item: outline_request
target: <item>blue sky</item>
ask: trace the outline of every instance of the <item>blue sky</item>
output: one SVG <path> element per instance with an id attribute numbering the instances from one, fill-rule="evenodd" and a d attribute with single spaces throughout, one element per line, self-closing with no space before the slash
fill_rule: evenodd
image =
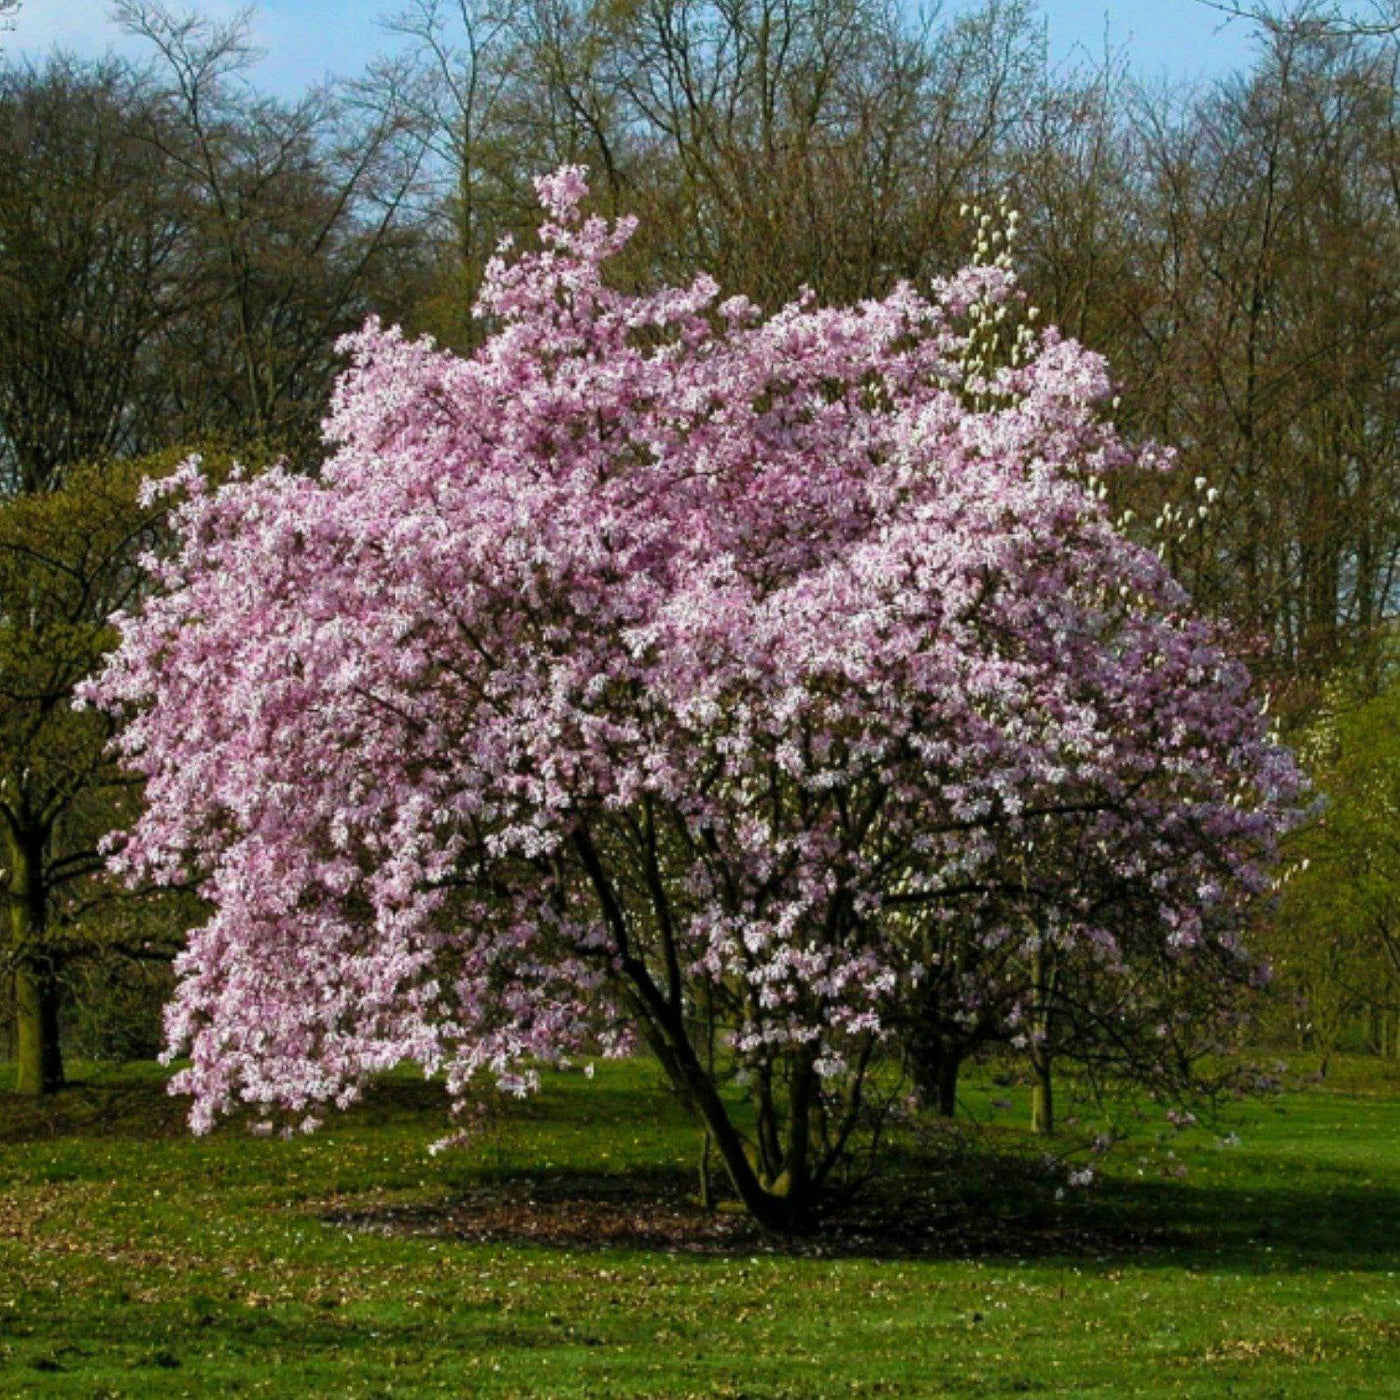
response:
<path id="1" fill-rule="evenodd" d="M 1220 15 L 1194 0 L 1041 0 L 1053 58 L 1065 60 L 1080 52 L 1102 53 L 1106 35 L 1114 48 L 1126 48 L 1135 69 L 1144 77 L 1208 77 L 1246 64 L 1251 52 L 1250 32 L 1243 22 L 1224 22 Z M 262 0 L 255 10 L 254 33 L 267 54 L 260 67 L 260 81 L 273 91 L 291 95 L 322 76 L 358 72 L 374 55 L 393 45 L 380 20 L 397 7 L 397 0 Z M 90 55 L 124 43 L 109 15 L 109 0 L 24 0 L 13 33 L 0 41 L 9 52 L 37 58 L 56 45 Z M 224 17 L 243 7 L 235 0 L 199 0 L 180 6 L 193 9 Z M 944 12 L 957 12 L 972 0 L 947 0 Z"/>

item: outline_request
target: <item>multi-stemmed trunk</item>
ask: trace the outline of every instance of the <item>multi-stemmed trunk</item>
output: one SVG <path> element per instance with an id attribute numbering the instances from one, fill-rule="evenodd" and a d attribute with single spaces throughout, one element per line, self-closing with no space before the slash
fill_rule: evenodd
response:
<path id="1" fill-rule="evenodd" d="M 786 1046 L 772 1058 L 747 1066 L 756 1124 L 752 1139 L 740 1131 L 719 1090 L 714 1054 L 716 1032 L 714 984 L 688 981 L 677 940 L 677 918 L 663 869 L 662 847 L 650 805 L 639 822 L 621 831 L 642 878 L 646 904 L 629 915 L 605 856 L 589 827 L 581 822 L 573 834 L 572 849 L 615 945 L 607 962 L 614 989 L 678 1095 L 707 1137 L 701 1165 L 702 1197 L 709 1196 L 708 1153 L 717 1154 L 742 1205 L 763 1229 L 780 1234 L 804 1233 L 816 1225 L 820 1198 L 834 1169 L 849 1156 L 850 1145 L 866 1111 L 865 1094 L 874 1042 L 869 1040 L 856 1052 L 846 1091 L 837 1102 L 824 1093 L 817 1045 Z M 839 940 L 845 905 L 833 905 L 827 936 Z M 756 1003 L 746 1009 L 757 1019 L 763 1014 Z"/>
<path id="2" fill-rule="evenodd" d="M 685 1032 L 683 1020 L 665 1007 L 658 996 L 646 996 L 655 1014 L 641 1022 L 651 1048 L 677 1092 L 698 1121 L 722 1161 L 733 1188 L 747 1211 L 764 1230 L 779 1234 L 803 1233 L 813 1226 L 817 1182 L 813 1179 L 810 1124 L 816 1077 L 814 1068 L 800 1064 L 795 1073 L 788 1106 L 787 1130 L 778 1163 L 764 1162 L 762 1150 L 755 1152 L 734 1125 L 733 1119 Z M 649 978 L 641 985 L 655 993 Z"/>

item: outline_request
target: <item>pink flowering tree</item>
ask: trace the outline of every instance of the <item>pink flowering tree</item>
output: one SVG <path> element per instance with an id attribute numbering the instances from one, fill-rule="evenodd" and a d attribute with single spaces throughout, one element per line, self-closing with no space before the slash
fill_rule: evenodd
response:
<path id="1" fill-rule="evenodd" d="M 476 1075 L 525 1093 L 543 1064 L 645 1045 L 710 1136 L 744 1205 L 769 1229 L 805 1227 L 828 1186 L 877 1131 L 895 1065 L 950 928 L 983 951 L 1052 943 L 1067 968 L 1082 954 L 1110 967 L 1150 955 L 1189 971 L 1229 933 L 1225 912 L 1258 886 L 1295 786 L 1245 683 L 1154 556 L 1114 531 L 1094 479 L 1156 463 L 1122 443 L 1102 411 L 1109 388 L 1101 360 L 1050 331 L 1019 337 L 1013 358 L 987 353 L 1014 318 L 1015 286 L 1005 266 L 974 266 L 923 295 L 908 286 L 853 308 L 793 304 L 768 317 L 706 280 L 641 296 L 613 291 L 603 273 L 633 227 L 583 216 L 583 172 L 569 167 L 538 183 L 547 218 L 538 249 L 492 263 L 479 309 L 491 333 L 466 360 L 373 324 L 354 339 L 326 430 L 332 453 L 316 481 L 274 471 L 213 490 L 188 466 L 171 555 L 90 697 L 126 716 L 120 751 L 146 782 L 147 808 L 114 858 L 135 879 L 200 879 L 213 913 L 182 955 L 168 1032 L 197 1130 L 244 1103 L 313 1123 L 322 1106 L 350 1103 L 367 1077 L 408 1059 L 442 1075 L 459 1102 Z M 1011 973 L 998 1018 L 1034 1014 Z M 1114 909 L 1132 906 L 1132 940 L 1114 930 Z M 956 992 L 971 1008 L 985 991 L 974 976 Z"/>

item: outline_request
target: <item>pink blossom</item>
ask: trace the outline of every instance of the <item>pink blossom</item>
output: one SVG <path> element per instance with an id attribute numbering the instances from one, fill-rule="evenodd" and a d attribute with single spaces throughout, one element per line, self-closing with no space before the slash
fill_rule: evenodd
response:
<path id="1" fill-rule="evenodd" d="M 1111 386 L 1102 360 L 1050 329 L 984 384 L 970 376 L 971 306 L 1016 302 L 1011 274 L 989 267 L 845 308 L 799 302 L 766 317 L 705 279 L 641 296 L 614 291 L 603 272 L 632 227 L 586 216 L 583 172 L 566 167 L 538 184 L 548 219 L 538 249 L 493 260 L 480 302 L 493 330 L 468 359 L 371 323 L 343 345 L 350 358 L 325 429 L 332 454 L 314 481 L 276 470 L 205 492 L 186 469 L 176 548 L 90 697 L 126 717 L 119 749 L 146 782 L 147 809 L 114 858 L 133 879 L 198 879 L 213 911 L 181 957 L 168 1038 L 198 1129 L 245 1102 L 308 1115 L 352 1100 L 366 1077 L 407 1059 L 445 1075 L 454 1094 L 482 1072 L 513 1093 L 532 1089 L 541 1063 L 647 1042 L 671 1066 L 699 1016 L 714 1016 L 721 1052 L 758 1081 L 776 1065 L 815 1067 L 816 1094 L 836 1094 L 897 1032 L 901 1000 L 928 970 L 918 930 L 954 918 L 1013 956 L 1026 913 L 1104 967 L 1125 966 L 1145 948 L 1202 965 L 1234 944 L 1232 912 L 1259 887 L 1298 786 L 1290 758 L 1270 742 L 1247 676 L 1153 554 L 1116 531 L 1089 477 L 1162 464 L 1159 451 L 1130 447 L 1105 417 Z M 961 991 L 970 1009 L 996 992 L 974 981 Z"/>

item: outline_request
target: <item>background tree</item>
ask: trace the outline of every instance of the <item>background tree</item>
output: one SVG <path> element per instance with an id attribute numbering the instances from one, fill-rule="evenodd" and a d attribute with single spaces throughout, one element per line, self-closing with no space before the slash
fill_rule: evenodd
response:
<path id="1" fill-rule="evenodd" d="M 184 270 L 186 228 L 170 186 L 176 174 L 151 139 L 161 116 L 137 77 L 116 62 L 85 66 L 59 57 L 44 69 L 0 68 L 0 460 L 6 492 L 31 493 L 54 489 L 72 464 L 119 454 L 141 454 L 170 432 L 169 375 L 173 368 L 168 350 L 171 321 L 191 311 Z"/>
<path id="2" fill-rule="evenodd" d="M 1281 958 L 1285 994 L 1295 998 L 1304 1044 L 1321 1053 L 1323 1073 L 1349 1022 L 1360 1013 L 1380 1054 L 1400 1054 L 1400 756 L 1400 690 L 1391 671 L 1378 695 L 1334 686 L 1324 714 L 1308 733 L 1307 748 L 1325 804 L 1314 822 L 1292 842 L 1293 866 L 1286 883 L 1275 943 Z"/>
<path id="3" fill-rule="evenodd" d="M 159 56 L 157 67 L 53 59 L 45 67 L 0 67 L 0 457 L 10 490 L 47 490 L 70 464 L 220 437 L 304 456 L 316 439 L 336 361 L 333 343 L 374 310 L 401 315 L 419 287 L 423 232 L 409 216 L 422 147 L 397 109 L 368 114 L 347 95 L 320 91 L 291 106 L 262 97 L 244 78 L 253 54 L 242 27 L 172 19 L 157 9 L 127 6 L 122 13 Z"/>
<path id="4" fill-rule="evenodd" d="M 419 41 L 421 82 L 438 97 L 431 121 L 450 137 L 440 151 L 452 173 L 451 197 L 467 286 L 474 286 L 499 234 L 529 229 L 534 220 L 530 176 L 563 161 L 588 161 L 609 208 L 635 208 L 647 215 L 623 273 L 637 283 L 704 265 L 726 286 L 774 307 L 805 285 L 837 301 L 886 291 L 895 281 L 953 267 L 968 243 L 959 201 L 984 184 L 1000 143 L 1024 110 L 1039 50 L 1028 6 L 1000 3 L 950 25 L 911 24 L 900 9 L 872 0 L 715 4 L 668 0 L 605 7 L 564 0 L 525 0 L 502 7 L 420 5 L 403 23 Z"/>
<path id="5" fill-rule="evenodd" d="M 132 550 L 149 547 L 151 523 L 132 513 L 141 454 L 207 437 L 241 442 L 247 455 L 281 450 L 304 462 L 317 434 L 336 361 L 333 343 L 377 305 L 390 310 L 412 295 L 421 235 L 407 217 L 420 150 L 397 111 L 365 112 L 346 95 L 321 92 L 291 106 L 264 98 L 244 80 L 251 54 L 243 28 L 175 20 L 153 7 L 123 11 L 159 55 L 155 66 L 51 60 L 41 67 L 0 65 L 0 487 L 10 540 L 3 606 L 12 681 L 0 706 L 7 751 L 11 936 L 7 961 L 20 993 L 15 1006 L 21 1084 L 28 1090 L 50 1088 L 61 1078 L 57 1018 L 59 996 L 99 931 L 84 851 L 119 818 L 112 769 L 83 757 L 107 730 L 97 718 L 67 713 L 72 686 L 101 659 L 107 613 L 137 578 Z M 145 944 L 169 952 L 178 942 L 163 906 L 140 915 L 106 904 L 105 971 L 114 974 L 141 921 L 166 919 L 165 932 Z M 63 892 L 83 890 L 83 920 Z M 54 670 L 37 675 L 47 649 Z"/>
<path id="6" fill-rule="evenodd" d="M 106 832 L 130 819 L 139 802 L 134 780 L 106 750 L 113 729 L 102 714 L 72 709 L 74 687 L 95 669 L 114 640 L 109 615 L 135 601 L 143 584 L 138 558 L 157 544 L 165 504 L 140 500 L 137 486 L 147 472 L 170 467 L 170 461 L 135 460 L 69 471 L 64 483 L 45 493 L 14 497 L 0 504 L 0 848 L 0 866 L 8 913 L 3 963 L 14 989 L 16 1088 L 27 1095 L 49 1092 L 64 1081 L 59 1016 L 65 978 L 78 960 L 97 952 L 136 958 L 172 955 L 181 925 L 168 903 L 133 914 L 121 907 L 120 890 L 107 879 L 99 844 Z"/>
<path id="7" fill-rule="evenodd" d="M 407 115 L 422 144 L 425 182 L 436 195 L 429 214 L 439 247 L 433 286 L 413 308 L 416 322 L 450 338 L 472 332 L 471 309 L 479 292 L 482 273 L 508 223 L 497 203 L 498 191 L 520 180 L 523 152 L 512 149 L 503 118 L 506 94 L 515 74 L 508 50 L 519 5 L 482 5 L 470 0 L 416 0 L 390 23 L 410 45 L 404 57 L 376 64 L 361 87 L 361 97 L 377 110 Z"/>
<path id="8" fill-rule="evenodd" d="M 335 361 L 334 342 L 373 310 L 394 314 L 413 295 L 417 242 L 404 207 L 414 194 L 423 145 L 407 138 L 408 119 L 395 103 L 371 112 L 325 87 L 287 105 L 264 97 L 246 80 L 255 56 L 243 19 L 226 24 L 176 16 L 156 4 L 122 0 L 116 11 L 133 33 L 149 43 L 158 61 L 144 83 L 163 118 L 149 137 L 177 181 L 190 242 L 187 273 L 199 302 L 197 315 L 171 325 L 178 439 L 212 434 L 296 452 L 314 446 Z"/>
<path id="9" fill-rule="evenodd" d="M 1200 475 L 1219 491 L 1224 507 L 1171 556 L 1206 604 L 1235 618 L 1257 638 L 1280 679 L 1310 684 L 1376 639 L 1378 621 L 1395 607 L 1397 466 L 1393 405 L 1397 298 L 1389 280 L 1398 222 L 1390 167 L 1396 91 L 1394 49 L 1289 32 L 1271 38 L 1257 73 L 1222 87 L 1182 115 L 1154 114 L 1142 149 L 1159 192 L 1144 211 L 1143 224 L 1158 241 L 1159 292 L 1150 298 L 1161 358 L 1129 373 L 1147 426 L 1180 444 L 1187 469 L 1176 509 L 1194 514 L 1189 482 Z"/>

